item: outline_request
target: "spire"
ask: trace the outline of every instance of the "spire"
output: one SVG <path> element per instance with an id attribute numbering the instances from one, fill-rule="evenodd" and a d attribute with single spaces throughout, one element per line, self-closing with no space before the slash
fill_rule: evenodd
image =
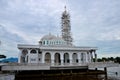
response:
<path id="1" fill-rule="evenodd" d="M 64 6 L 65 10 L 62 15 L 61 19 L 62 23 L 61 30 L 62 28 L 61 32 L 62 30 L 62 38 L 66 41 L 68 45 L 72 45 L 72 43 L 73 39 L 72 41 L 71 30 L 70 19 L 70 15 L 68 14 L 66 10 L 66 5 L 65 8 Z"/>
<path id="2" fill-rule="evenodd" d="M 66 6 L 64 6 L 64 10 L 63 15 L 67 15 L 68 14 Z"/>
<path id="3" fill-rule="evenodd" d="M 66 4 L 64 8 L 65 10 L 66 12 Z"/>

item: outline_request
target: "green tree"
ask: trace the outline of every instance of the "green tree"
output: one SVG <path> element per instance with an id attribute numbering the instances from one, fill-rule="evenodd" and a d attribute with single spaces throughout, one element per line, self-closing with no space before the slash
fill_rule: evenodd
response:
<path id="1" fill-rule="evenodd" d="M 103 57 L 102 56 L 102 60 L 103 62 L 108 61 L 107 58 Z"/>
<path id="2" fill-rule="evenodd" d="M 120 63 L 120 57 L 116 57 L 115 60 L 116 63 Z"/>
<path id="3" fill-rule="evenodd" d="M 102 62 L 102 59 L 100 58 L 97 59 L 98 62 Z"/>
<path id="4" fill-rule="evenodd" d="M 114 58 L 112 57 L 108 57 L 109 62 L 110 61 L 114 61 Z"/>

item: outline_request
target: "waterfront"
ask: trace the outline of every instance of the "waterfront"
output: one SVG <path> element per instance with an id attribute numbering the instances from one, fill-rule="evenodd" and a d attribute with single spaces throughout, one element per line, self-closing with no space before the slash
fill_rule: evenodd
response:
<path id="1" fill-rule="evenodd" d="M 57 77 L 44 77 L 40 78 L 36 77 L 37 78 L 33 77 L 35 78 L 28 78 L 30 79 L 26 78 L 28 79 L 24 78 L 24 80 L 100 80 L 104 79 L 99 77 L 98 79 L 96 76 L 88 75 L 82 75 L 80 76 L 71 76 Z M 2 75 L 4 76 L 0 76 L 0 80 L 14 80 L 15 76 L 13 75 Z M 20 80 L 21 80 L 21 79 L 20 78 Z"/>
<path id="2" fill-rule="evenodd" d="M 68 80 L 66 79 L 73 80 L 105 80 L 99 76 L 102 76 L 100 75 L 99 74 L 98 79 L 96 76 L 86 75 L 83 75 L 79 76 L 73 76 L 59 77 L 51 77 L 47 78 L 49 77 L 39 78 L 34 79 L 36 78 L 31 79 L 33 78 L 30 78 L 29 80 Z M 107 68 L 108 72 L 108 79 L 111 80 L 120 80 L 120 65 L 117 67 L 109 67 Z M 0 80 L 14 80 L 15 76 L 12 74 L 0 74 Z M 28 80 L 28 79 L 24 79 L 24 80 Z M 117 71 L 117 75 L 116 73 Z"/>
<path id="3" fill-rule="evenodd" d="M 0 80 L 14 80 L 15 77 L 14 74 L 0 74 Z"/>
<path id="4" fill-rule="evenodd" d="M 120 65 L 117 67 L 110 67 L 106 70 L 108 70 L 108 76 L 113 78 L 117 78 L 119 80 L 120 80 Z M 116 72 L 117 72 L 117 73 L 116 74 Z M 114 79 L 114 80 L 115 80 L 115 79 Z"/>

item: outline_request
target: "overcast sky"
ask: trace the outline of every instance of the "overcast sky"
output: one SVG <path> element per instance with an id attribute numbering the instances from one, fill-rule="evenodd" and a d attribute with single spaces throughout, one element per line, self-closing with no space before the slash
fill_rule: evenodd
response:
<path id="1" fill-rule="evenodd" d="M 18 53 L 17 44 L 37 44 L 41 37 L 42 37 L 50 32 L 55 35 L 61 35 L 61 15 L 64 10 L 64 6 L 66 5 L 71 17 L 71 26 L 72 30 L 71 30 L 74 41 L 73 43 L 78 46 L 92 46 L 98 47 L 98 57 L 112 56 L 114 57 L 119 56 L 120 58 L 120 0 L 65 0 L 16 0 L 0 0 L 0 38 L 1 42 L 0 49 L 0 54 L 4 54 L 8 57 L 17 57 Z"/>

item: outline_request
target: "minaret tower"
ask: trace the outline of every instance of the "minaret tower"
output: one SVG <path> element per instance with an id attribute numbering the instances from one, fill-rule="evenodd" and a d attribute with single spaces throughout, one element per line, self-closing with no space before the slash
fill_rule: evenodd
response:
<path id="1" fill-rule="evenodd" d="M 72 41 L 73 41 L 71 34 L 71 29 L 70 20 L 70 16 L 68 12 L 66 11 L 66 7 L 65 5 L 65 10 L 62 14 L 61 21 L 62 19 L 62 37 L 67 43 L 67 45 L 72 45 Z"/>

